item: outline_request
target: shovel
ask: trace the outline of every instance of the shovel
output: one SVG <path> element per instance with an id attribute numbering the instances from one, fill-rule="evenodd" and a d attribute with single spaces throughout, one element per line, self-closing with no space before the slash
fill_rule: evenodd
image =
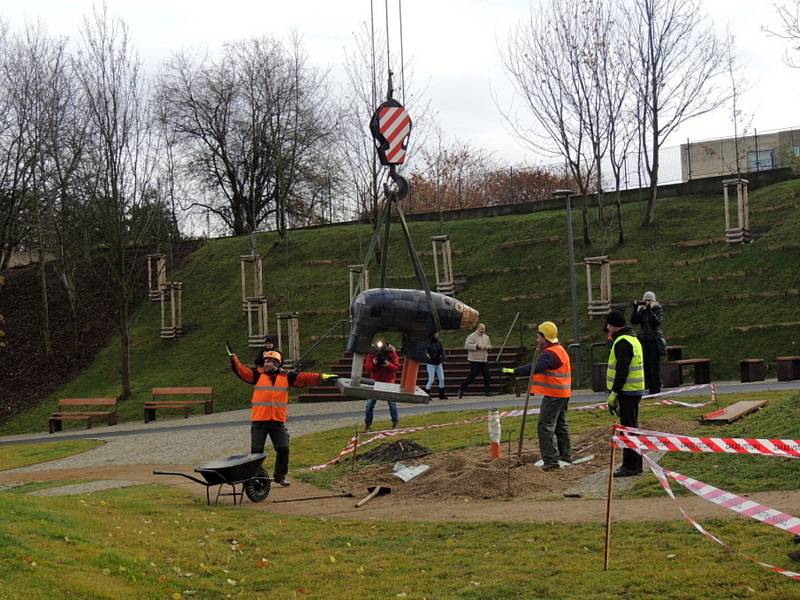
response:
<path id="1" fill-rule="evenodd" d="M 273 500 L 273 503 L 278 503 L 295 502 L 313 500 L 325 499 L 334 498 L 353 497 L 353 494 L 349 492 L 342 492 L 338 494 L 313 496 L 297 498 L 286 499 L 278 500 Z"/>
<path id="2" fill-rule="evenodd" d="M 367 487 L 369 494 L 365 497 L 357 502 L 355 506 L 357 508 L 362 506 L 373 498 L 377 496 L 382 496 L 387 495 L 391 493 L 391 488 L 384 486 L 376 486 L 372 487 Z"/>

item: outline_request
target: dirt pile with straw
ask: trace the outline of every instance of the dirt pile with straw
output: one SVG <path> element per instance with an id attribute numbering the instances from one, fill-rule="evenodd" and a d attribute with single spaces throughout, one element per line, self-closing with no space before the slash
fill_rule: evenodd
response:
<path id="1" fill-rule="evenodd" d="M 507 446 L 503 445 L 503 457 L 491 460 L 488 445 L 447 452 L 441 452 L 418 458 L 404 458 L 401 443 L 406 455 L 418 445 L 411 440 L 396 440 L 370 451 L 376 456 L 385 456 L 388 463 L 359 465 L 358 469 L 339 479 L 334 486 L 357 494 L 363 494 L 368 486 L 381 485 L 392 487 L 392 496 L 401 499 L 477 500 L 510 497 L 549 498 L 562 497 L 564 491 L 574 488 L 580 480 L 607 468 L 610 455 L 609 427 L 603 426 L 572 436 L 573 460 L 593 454 L 596 458 L 586 463 L 566 467 L 556 471 L 544 471 L 533 465 L 540 457 L 536 439 L 527 439 L 524 445 L 521 466 L 516 464 L 517 442 L 512 443 L 512 455 L 509 459 Z M 682 434 L 689 433 L 697 425 L 668 418 L 655 418 L 641 424 L 643 428 Z M 407 466 L 427 464 L 431 470 L 405 483 L 392 473 L 395 459 Z"/>

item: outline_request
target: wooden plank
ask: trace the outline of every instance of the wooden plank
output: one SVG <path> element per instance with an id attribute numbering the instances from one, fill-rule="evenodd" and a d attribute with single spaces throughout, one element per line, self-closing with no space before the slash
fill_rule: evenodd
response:
<path id="1" fill-rule="evenodd" d="M 793 327 L 800 326 L 800 321 L 793 321 L 789 322 L 781 322 L 769 324 L 762 324 L 731 327 L 732 331 L 737 332 L 745 332 L 757 330 L 762 330 L 776 328 Z"/>
<path id="2" fill-rule="evenodd" d="M 709 238 L 707 239 L 692 240 L 680 241 L 670 244 L 674 247 L 685 248 L 701 247 L 711 245 L 718 243 L 725 242 L 724 238 Z"/>
<path id="3" fill-rule="evenodd" d="M 117 398 L 65 398 L 58 401 L 59 406 L 116 406 L 117 402 Z"/>
<path id="4" fill-rule="evenodd" d="M 496 249 L 507 249 L 535 245 L 545 243 L 552 243 L 560 240 L 560 236 L 556 235 L 540 238 L 519 240 L 496 244 Z"/>
<path id="5" fill-rule="evenodd" d="M 709 423 L 726 424 L 731 423 L 741 418 L 746 415 L 758 410 L 768 403 L 764 400 L 756 401 L 740 401 L 727 407 L 704 414 L 701 420 L 702 423 Z"/>

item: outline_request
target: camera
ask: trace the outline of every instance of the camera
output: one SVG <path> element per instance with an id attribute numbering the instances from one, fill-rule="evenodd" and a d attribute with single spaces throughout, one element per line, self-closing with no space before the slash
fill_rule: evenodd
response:
<path id="1" fill-rule="evenodd" d="M 386 348 L 382 348 L 377 351 L 375 356 L 374 363 L 378 365 L 384 365 L 388 364 L 389 360 L 389 353 Z"/>

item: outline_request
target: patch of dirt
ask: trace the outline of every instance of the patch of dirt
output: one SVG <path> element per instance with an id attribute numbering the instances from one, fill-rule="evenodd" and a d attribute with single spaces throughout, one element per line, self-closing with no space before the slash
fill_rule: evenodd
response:
<path id="1" fill-rule="evenodd" d="M 561 495 L 565 492 L 581 494 L 581 481 L 597 473 L 606 473 L 610 456 L 609 427 L 594 428 L 572 438 L 573 460 L 592 454 L 596 457 L 588 462 L 552 471 L 544 471 L 533 465 L 540 457 L 536 440 L 527 440 L 523 450 L 523 465 L 516 466 L 516 440 L 512 444 L 512 456 L 509 464 L 508 447 L 503 445 L 503 457 L 491 461 L 488 446 L 432 454 L 423 458 L 406 458 L 400 448 L 410 449 L 418 445 L 409 440 L 397 440 L 374 449 L 370 453 L 384 457 L 392 463 L 361 466 L 358 470 L 339 479 L 334 486 L 358 494 L 370 486 L 379 485 L 392 487 L 392 496 L 411 499 L 448 500 L 482 500 L 515 497 L 539 499 Z M 665 417 L 661 417 L 641 422 L 643 428 L 687 435 L 697 424 Z M 429 465 L 431 470 L 405 483 L 393 474 L 394 461 L 402 461 L 406 466 Z"/>
<path id="2" fill-rule="evenodd" d="M 394 462 L 402 460 L 407 460 L 429 455 L 431 451 L 413 441 L 405 440 L 399 440 L 384 444 L 356 457 L 360 461 L 376 463 Z"/>

